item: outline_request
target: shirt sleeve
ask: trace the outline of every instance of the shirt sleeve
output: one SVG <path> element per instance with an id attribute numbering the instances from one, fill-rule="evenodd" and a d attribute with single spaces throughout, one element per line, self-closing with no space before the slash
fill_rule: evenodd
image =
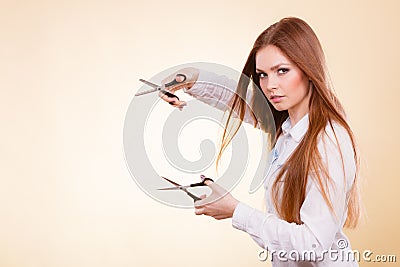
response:
<path id="1" fill-rule="evenodd" d="M 332 130 L 327 127 L 326 133 L 321 139 L 318 144 L 318 148 L 329 173 L 332 182 L 328 184 L 329 195 L 333 206 L 333 214 L 325 201 L 316 183 L 310 178 L 308 182 L 308 187 L 305 200 L 300 211 L 300 216 L 304 224 L 300 225 L 282 220 L 273 213 L 265 213 L 255 209 L 243 203 L 239 203 L 233 214 L 232 223 L 233 227 L 246 232 L 264 249 L 283 250 L 289 251 L 293 250 L 301 252 L 306 250 L 314 251 L 317 256 L 322 254 L 324 250 L 328 250 L 334 242 L 336 233 L 343 227 L 347 212 L 347 193 L 354 180 L 355 170 L 355 166 L 354 155 L 351 142 L 347 132 L 343 129 L 338 127 L 334 128 L 340 144 L 339 148 Z"/>
<path id="2" fill-rule="evenodd" d="M 238 81 L 229 77 L 200 69 L 198 78 L 194 85 L 189 89 L 185 89 L 185 92 L 195 98 L 205 103 L 222 111 L 229 111 L 230 107 L 230 102 L 235 95 L 237 85 Z M 254 121 L 247 109 L 244 118 L 245 122 L 253 124 Z M 246 102 L 251 103 L 253 95 L 251 90 L 248 90 L 246 97 Z"/>

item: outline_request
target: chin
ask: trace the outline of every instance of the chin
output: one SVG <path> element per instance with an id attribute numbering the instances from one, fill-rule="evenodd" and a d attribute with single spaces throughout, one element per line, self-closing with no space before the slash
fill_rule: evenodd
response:
<path id="1" fill-rule="evenodd" d="M 286 108 L 285 108 L 278 104 L 279 105 L 274 105 L 272 106 L 276 109 L 274 110 L 280 111 L 284 111 L 288 109 Z"/>

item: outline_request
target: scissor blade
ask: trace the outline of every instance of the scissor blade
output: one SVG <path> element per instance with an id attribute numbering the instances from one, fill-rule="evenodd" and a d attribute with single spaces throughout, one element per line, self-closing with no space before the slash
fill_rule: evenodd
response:
<path id="1" fill-rule="evenodd" d="M 161 176 L 161 177 L 169 182 L 174 185 L 178 187 L 181 187 L 181 185 L 177 183 L 176 183 L 169 179 L 165 177 Z"/>
<path id="2" fill-rule="evenodd" d="M 159 90 L 158 88 L 154 88 L 156 89 L 152 89 L 138 93 L 135 94 L 135 96 L 138 96 L 150 93 L 155 92 Z"/>
<path id="3" fill-rule="evenodd" d="M 187 189 L 181 189 L 185 192 L 186 192 L 187 195 L 191 197 L 194 201 L 195 202 L 199 200 L 201 200 L 201 198 L 200 198 L 186 190 Z"/>
<path id="4" fill-rule="evenodd" d="M 176 187 L 162 188 L 156 189 L 159 190 L 180 190 L 186 188 L 182 186 L 174 186 Z"/>
<path id="5" fill-rule="evenodd" d="M 155 84 L 150 82 L 143 79 L 139 79 L 139 81 L 140 81 L 151 87 L 153 87 L 153 89 L 152 89 L 138 93 L 135 94 L 135 96 L 138 96 L 150 93 L 155 92 L 161 89 L 161 87 Z"/>
<path id="6" fill-rule="evenodd" d="M 183 191 L 195 201 L 201 200 L 202 199 L 198 197 L 191 193 L 186 189 L 188 187 L 186 186 L 181 186 L 180 184 L 176 183 L 165 177 L 161 176 L 164 179 L 176 186 L 177 187 L 170 188 L 158 189 L 161 190 L 167 190 L 172 189 L 170 190 L 179 189 Z"/>
<path id="7" fill-rule="evenodd" d="M 161 88 L 161 86 L 155 84 L 150 82 L 143 79 L 140 79 L 138 80 L 146 84 L 146 85 L 150 85 L 149 86 L 154 88 L 157 89 Z"/>

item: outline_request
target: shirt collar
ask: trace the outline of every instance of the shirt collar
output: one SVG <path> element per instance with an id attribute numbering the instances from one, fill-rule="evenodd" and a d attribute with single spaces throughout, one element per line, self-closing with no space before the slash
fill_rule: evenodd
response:
<path id="1" fill-rule="evenodd" d="M 300 142 L 303 137 L 307 131 L 309 122 L 308 118 L 308 114 L 307 114 L 301 119 L 292 127 L 289 116 L 282 125 L 282 131 L 284 135 L 290 134 L 292 137 L 296 142 Z"/>

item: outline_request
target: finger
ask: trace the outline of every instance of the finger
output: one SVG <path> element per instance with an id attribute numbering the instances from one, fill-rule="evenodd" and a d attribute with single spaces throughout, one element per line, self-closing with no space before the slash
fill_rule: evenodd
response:
<path id="1" fill-rule="evenodd" d="M 202 200 L 197 200 L 194 202 L 194 206 L 196 209 L 200 208 L 205 208 L 203 207 L 205 206 L 198 203 Z M 202 194 L 200 197 L 200 199 L 204 199 L 208 196 L 206 194 Z"/>
<path id="2" fill-rule="evenodd" d="M 204 208 L 195 208 L 195 214 L 198 215 L 203 215 L 204 213 Z"/>
<path id="3" fill-rule="evenodd" d="M 161 92 L 159 92 L 159 97 L 165 101 L 175 106 L 176 107 L 180 107 L 186 105 L 186 103 L 185 101 L 181 101 L 179 100 L 175 97 L 170 97 L 165 94 Z"/>
<path id="4" fill-rule="evenodd" d="M 169 103 L 172 102 L 173 102 L 177 99 L 175 98 L 169 97 L 165 94 L 161 92 L 158 93 L 158 94 L 160 98 Z"/>
<path id="5" fill-rule="evenodd" d="M 204 183 L 205 184 L 208 186 L 212 184 L 213 182 L 209 180 L 205 180 Z"/>
<path id="6" fill-rule="evenodd" d="M 178 99 L 174 97 L 170 97 L 165 94 L 161 92 L 159 92 L 159 97 L 163 99 L 165 101 L 173 105 L 173 106 L 178 108 L 181 109 L 185 106 L 188 104 L 184 101 L 178 100 Z"/>
<path id="7" fill-rule="evenodd" d="M 210 201 L 208 200 L 210 199 L 206 197 L 206 198 L 199 200 L 194 203 L 195 204 L 195 208 L 204 208 Z"/>
<path id="8" fill-rule="evenodd" d="M 185 79 L 185 77 L 183 75 L 179 74 L 178 73 L 175 77 L 175 80 L 180 83 L 184 81 Z"/>
<path id="9" fill-rule="evenodd" d="M 173 105 L 178 108 L 181 109 L 188 104 L 184 101 L 183 101 L 178 100 L 174 102 Z"/>
<path id="10" fill-rule="evenodd" d="M 201 202 L 204 200 L 200 199 L 202 200 L 196 200 L 194 203 L 194 205 L 195 209 L 199 209 L 204 207 L 204 204 Z"/>
<path id="11" fill-rule="evenodd" d="M 200 197 L 201 200 L 198 200 L 194 202 L 195 208 L 204 208 L 205 205 L 203 204 L 203 200 L 207 198 L 207 195 L 206 194 L 202 194 Z"/>

